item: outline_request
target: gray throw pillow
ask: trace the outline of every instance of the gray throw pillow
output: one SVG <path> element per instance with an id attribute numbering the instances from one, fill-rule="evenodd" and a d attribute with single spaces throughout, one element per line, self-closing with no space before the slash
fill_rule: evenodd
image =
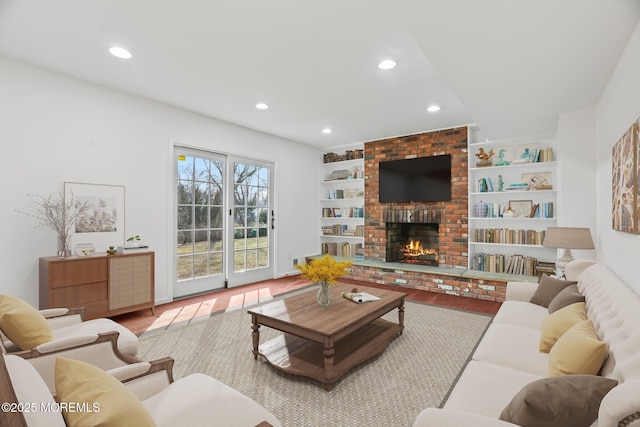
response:
<path id="1" fill-rule="evenodd" d="M 576 303 L 581 302 L 585 302 L 585 297 L 581 295 L 578 289 L 576 284 L 568 286 L 558 293 L 548 305 L 548 313 L 551 314 L 556 311 L 566 306 Z"/>
<path id="2" fill-rule="evenodd" d="M 592 375 L 567 375 L 547 378 L 529 383 L 520 390 L 502 412 L 499 419 L 525 427 L 583 427 L 591 425 L 597 418 L 601 400 L 618 382 L 608 378 Z"/>
<path id="3" fill-rule="evenodd" d="M 548 308 L 550 303 L 557 295 L 561 291 L 566 287 L 577 283 L 577 281 L 570 281 L 555 279 L 543 273 L 536 291 L 529 302 Z"/>

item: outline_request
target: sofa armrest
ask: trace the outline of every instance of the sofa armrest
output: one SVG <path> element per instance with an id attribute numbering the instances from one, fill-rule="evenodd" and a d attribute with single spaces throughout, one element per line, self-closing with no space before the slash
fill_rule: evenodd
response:
<path id="1" fill-rule="evenodd" d="M 128 375 L 138 368 L 134 368 L 130 370 L 125 367 L 110 371 L 111 374 L 115 371 L 117 379 L 119 375 L 123 375 L 128 374 L 127 378 L 121 380 L 129 390 L 133 392 L 139 399 L 143 401 L 159 393 L 167 387 L 174 381 L 172 372 L 174 361 L 170 356 L 146 363 L 147 369 L 134 375 Z"/>
<path id="2" fill-rule="evenodd" d="M 538 283 L 528 282 L 507 282 L 506 295 L 505 299 L 508 301 L 516 301 L 529 302 L 531 298 L 534 294 L 538 286 Z"/>
<path id="3" fill-rule="evenodd" d="M 117 342 L 119 334 L 117 330 L 92 336 L 91 340 L 86 336 L 64 340 L 67 344 L 73 341 L 73 346 L 58 346 L 57 342 L 45 343 L 32 350 L 15 352 L 11 354 L 27 359 L 45 381 L 51 391 L 55 393 L 55 361 L 59 356 L 87 362 L 105 371 L 129 364 L 141 362 L 136 358 L 123 353 L 118 349 Z M 37 349 L 46 350 L 46 353 Z"/>
<path id="4" fill-rule="evenodd" d="M 81 323 L 84 321 L 85 310 L 84 306 L 79 308 L 55 308 L 39 310 L 39 311 L 46 319 L 52 329 L 56 329 Z"/>
<path id="5" fill-rule="evenodd" d="M 640 377 L 638 379 L 627 381 L 615 387 L 606 394 L 601 403 L 598 416 L 598 426 L 607 426 L 616 427 L 620 425 L 626 425 L 633 420 L 637 420 L 640 415 L 640 403 L 638 399 L 640 395 Z"/>
<path id="6" fill-rule="evenodd" d="M 428 408 L 421 411 L 414 422 L 413 427 L 429 427 L 452 426 L 494 427 L 516 427 L 518 425 L 485 416 L 468 412 L 435 408 Z"/>

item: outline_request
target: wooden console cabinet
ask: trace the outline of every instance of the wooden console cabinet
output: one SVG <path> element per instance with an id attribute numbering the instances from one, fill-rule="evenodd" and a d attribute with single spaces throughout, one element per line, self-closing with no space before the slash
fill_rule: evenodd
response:
<path id="1" fill-rule="evenodd" d="M 86 307 L 85 319 L 89 319 L 112 316 L 148 308 L 155 312 L 154 295 L 154 252 L 139 252 L 141 253 L 107 255 L 98 253 L 88 257 L 72 257 L 68 258 L 46 257 L 39 258 L 39 301 L 40 309 L 62 307 Z"/>

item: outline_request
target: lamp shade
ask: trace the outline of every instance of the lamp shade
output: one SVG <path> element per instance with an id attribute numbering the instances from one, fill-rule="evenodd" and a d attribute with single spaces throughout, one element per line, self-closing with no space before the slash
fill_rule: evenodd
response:
<path id="1" fill-rule="evenodd" d="M 593 249 L 595 248 L 589 228 L 561 227 L 548 227 L 545 232 L 544 239 L 542 243 L 543 246 L 552 248 L 573 249 Z"/>

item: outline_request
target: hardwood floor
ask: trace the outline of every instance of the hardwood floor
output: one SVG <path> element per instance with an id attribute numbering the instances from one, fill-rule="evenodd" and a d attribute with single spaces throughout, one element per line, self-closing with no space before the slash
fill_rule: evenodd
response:
<path id="1" fill-rule="evenodd" d="M 136 334 L 161 328 L 167 329 L 176 324 L 184 322 L 219 311 L 243 307 L 267 300 L 274 296 L 310 285 L 309 281 L 296 276 L 264 281 L 233 288 L 220 290 L 179 300 L 166 304 L 156 306 L 155 316 L 148 309 L 111 318 L 126 327 Z M 408 294 L 407 299 L 413 301 L 420 302 L 481 313 L 494 315 L 500 307 L 500 303 L 472 298 L 461 297 L 408 288 L 401 288 L 402 291 Z M 343 282 L 359 286 L 364 286 L 395 290 L 399 290 L 398 287 L 344 279 Z"/>

